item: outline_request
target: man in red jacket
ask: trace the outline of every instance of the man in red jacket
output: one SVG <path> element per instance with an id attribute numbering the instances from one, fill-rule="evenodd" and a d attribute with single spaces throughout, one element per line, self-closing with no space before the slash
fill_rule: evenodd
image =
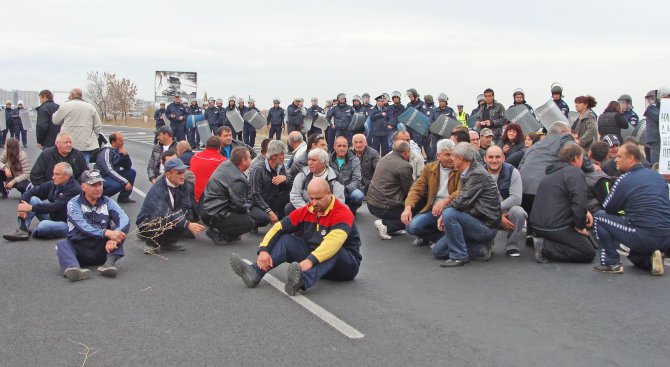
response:
<path id="1" fill-rule="evenodd" d="M 227 159 L 220 154 L 220 150 L 222 142 L 218 136 L 212 136 L 207 141 L 205 150 L 196 154 L 191 158 L 190 169 L 195 177 L 195 184 L 194 191 L 196 202 L 198 202 L 212 174 L 221 163 Z"/>

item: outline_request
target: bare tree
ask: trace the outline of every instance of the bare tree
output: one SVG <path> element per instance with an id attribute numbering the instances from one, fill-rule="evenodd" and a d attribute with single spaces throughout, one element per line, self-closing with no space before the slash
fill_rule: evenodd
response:
<path id="1" fill-rule="evenodd" d="M 107 118 L 108 105 L 107 84 L 105 79 L 98 71 L 87 72 L 87 81 L 86 92 L 84 95 L 89 102 L 97 109 L 100 115 L 103 120 Z"/>
<path id="2" fill-rule="evenodd" d="M 89 100 L 99 111 L 103 119 L 110 116 L 116 121 L 119 116 L 124 119 L 127 119 L 129 113 L 135 105 L 137 93 L 137 87 L 133 82 L 125 78 L 118 79 L 115 74 L 104 72 L 101 74 L 96 71 L 87 73 L 87 94 Z"/>

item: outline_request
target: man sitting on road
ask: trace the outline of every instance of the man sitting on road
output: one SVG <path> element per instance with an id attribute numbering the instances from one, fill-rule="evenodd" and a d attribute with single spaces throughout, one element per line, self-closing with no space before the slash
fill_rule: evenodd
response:
<path id="1" fill-rule="evenodd" d="M 670 251 L 670 201 L 668 197 L 668 185 L 659 174 L 642 166 L 643 156 L 637 145 L 626 143 L 618 150 L 616 160 L 617 170 L 624 173 L 615 183 L 610 193 L 603 203 L 604 210 L 595 213 L 595 231 L 601 250 L 600 265 L 593 268 L 594 271 L 609 273 L 623 273 L 624 270 L 617 251 L 617 244 L 621 243 L 630 249 L 628 259 L 636 266 L 646 270 L 650 270 L 652 275 L 664 275 L 663 252 L 667 255 Z M 618 216 L 623 210 L 624 216 Z"/>
<path id="2" fill-rule="evenodd" d="M 102 148 L 99 153 L 96 160 L 95 166 L 100 172 L 105 181 L 104 188 L 104 195 L 108 197 L 113 196 L 119 192 L 118 203 L 135 203 L 135 200 L 129 198 L 133 187 L 136 176 L 136 172 L 132 167 L 131 159 L 124 146 L 124 137 L 118 132 L 114 132 L 109 135 L 110 145 Z"/>
<path id="3" fill-rule="evenodd" d="M 593 226 L 593 218 L 586 208 L 588 204 L 588 187 L 583 173 L 581 169 L 583 162 L 583 149 L 576 144 L 565 144 L 559 151 L 559 162 L 550 164 L 546 169 L 546 175 L 539 184 L 529 220 L 530 231 L 539 237 L 534 240 L 536 262 L 543 263 L 554 261 L 590 263 L 595 255 L 594 245 L 590 239 L 587 228 Z"/>
<path id="4" fill-rule="evenodd" d="M 328 151 L 328 147 L 325 136 L 321 133 L 317 133 L 309 136 L 307 140 L 305 153 L 297 156 L 292 157 L 291 162 L 288 173 L 289 183 L 292 184 L 295 178 L 307 165 L 308 161 L 307 156 L 310 151 L 316 148 L 320 148 L 324 150 L 324 151 Z"/>
<path id="5" fill-rule="evenodd" d="M 354 153 L 349 150 L 346 137 L 340 136 L 335 139 L 335 147 L 334 151 L 331 155 L 330 162 L 330 167 L 336 171 L 339 175 L 345 191 L 345 203 L 355 216 L 358 208 L 362 205 L 365 195 L 361 190 L 362 186 L 362 182 L 360 162 Z"/>
<path id="6" fill-rule="evenodd" d="M 366 194 L 371 181 L 380 158 L 380 154 L 368 145 L 364 134 L 355 134 L 352 139 L 352 150 L 360 161 L 362 181 L 362 191 Z"/>
<path id="7" fill-rule="evenodd" d="M 461 186 L 459 195 L 455 198 L 443 212 L 437 226 L 445 230 L 445 236 L 437 242 L 433 248 L 433 255 L 438 258 L 449 258 L 439 266 L 446 267 L 456 267 L 465 265 L 472 258 L 476 260 L 487 261 L 491 258 L 493 244 L 502 215 L 498 190 L 495 182 L 485 169 L 476 163 L 475 158 L 478 153 L 470 143 L 462 142 L 455 145 L 454 150 L 454 167 L 461 173 Z"/>
<path id="8" fill-rule="evenodd" d="M 424 168 L 425 164 L 420 148 L 418 150 L 412 149 L 412 145 L 418 147 L 411 139 L 410 133 L 407 131 L 396 131 L 392 136 L 392 147 L 399 141 L 403 141 L 407 142 L 410 146 L 410 155 L 409 162 L 413 170 L 412 177 L 415 181 L 421 174 Z M 387 155 L 392 154 L 390 151 Z"/>
<path id="9" fill-rule="evenodd" d="M 157 177 L 163 173 L 164 171 L 161 160 L 161 155 L 169 149 L 176 149 L 177 142 L 173 137 L 173 131 L 167 126 L 161 126 L 157 131 L 156 139 L 158 140 L 158 144 L 154 145 L 147 167 L 147 171 L 149 179 L 152 184 L 156 181 Z"/>
<path id="10" fill-rule="evenodd" d="M 233 130 L 228 126 L 221 126 L 217 132 L 217 136 L 221 139 L 222 145 L 220 151 L 222 156 L 227 157 L 225 158 L 230 159 L 232 150 L 236 147 L 243 147 L 247 148 L 249 152 L 252 159 L 256 157 L 256 152 L 250 147 L 239 140 L 233 140 Z"/>
<path id="11" fill-rule="evenodd" d="M 207 236 L 217 245 L 239 240 L 241 235 L 250 231 L 255 227 L 255 223 L 249 214 L 252 203 L 251 190 L 244 172 L 249 168 L 251 160 L 248 149 L 244 147 L 234 147 L 230 154 L 231 158 L 223 163 L 216 169 L 207 183 L 199 203 L 201 214 L 203 221 L 209 228 L 206 232 Z"/>
<path id="12" fill-rule="evenodd" d="M 527 215 L 521 206 L 523 192 L 521 178 L 518 170 L 508 163 L 504 162 L 504 155 L 502 149 L 498 145 L 493 145 L 488 148 L 484 159 L 486 163 L 486 169 L 496 182 L 496 185 L 500 194 L 502 215 L 501 220 L 502 229 L 507 232 L 506 254 L 511 257 L 520 257 L 520 245 L 525 242 L 525 238 L 521 233 L 526 221 Z"/>
<path id="13" fill-rule="evenodd" d="M 178 242 L 186 230 L 195 235 L 203 231 L 205 227 L 195 221 L 194 211 L 185 180 L 185 172 L 188 167 L 178 158 L 173 158 L 165 162 L 165 175 L 154 184 L 148 192 L 136 220 L 138 228 L 141 224 L 159 220 L 163 228 L 151 227 L 146 230 L 139 230 L 139 236 L 145 239 L 148 245 L 158 250 L 184 251 L 186 246 Z M 156 233 L 158 229 L 163 230 L 167 220 L 175 222 L 173 227 L 166 230 L 161 234 Z"/>
<path id="14" fill-rule="evenodd" d="M 405 201 L 405 208 L 400 218 L 407 227 L 407 232 L 418 237 L 413 241 L 414 246 L 430 245 L 438 241 L 443 235 L 437 227 L 437 223 L 443 211 L 459 193 L 460 185 L 460 173 L 454 168 L 453 155 L 454 143 L 448 139 L 442 139 L 436 143 L 436 161 L 427 164 L 418 180 L 412 186 Z M 419 205 L 423 206 L 419 211 Z"/>
<path id="15" fill-rule="evenodd" d="M 205 150 L 202 151 L 195 154 L 191 160 L 190 170 L 192 171 L 195 177 L 195 186 L 194 193 L 196 202 L 199 202 L 201 196 L 211 176 L 218 166 L 227 159 L 220 154 L 221 140 L 216 136 L 212 136 L 207 139 Z"/>
<path id="16" fill-rule="evenodd" d="M 301 290 L 305 291 L 315 285 L 320 278 L 338 281 L 352 280 L 357 275 L 362 257 L 360 253 L 360 237 L 354 221 L 353 215 L 342 202 L 338 201 L 332 194 L 329 183 L 325 179 L 317 177 L 310 181 L 308 188 L 310 204 L 294 211 L 273 226 L 265 236 L 259 247 L 256 264 L 248 265 L 236 254 L 232 255 L 230 261 L 233 271 L 242 278 L 247 287 L 255 287 L 267 272 L 285 262 L 289 263 L 285 292 L 293 297 Z"/>
<path id="17" fill-rule="evenodd" d="M 289 215 L 294 210 L 305 206 L 309 200 L 307 189 L 309 183 L 313 178 L 318 177 L 324 178 L 328 182 L 335 197 L 341 202 L 345 202 L 344 186 L 342 185 L 341 180 L 337 172 L 328 165 L 329 160 L 328 153 L 324 150 L 320 148 L 314 148 L 308 154 L 308 166 L 303 168 L 301 172 L 297 174 L 292 184 L 292 188 L 290 194 L 290 201 L 285 208 L 285 215 Z"/>
<path id="18" fill-rule="evenodd" d="M 77 150 L 72 147 L 72 139 L 68 133 L 59 133 L 56 138 L 54 147 L 46 148 L 40 153 L 30 172 L 30 180 L 33 185 L 37 186 L 50 181 L 48 174 L 54 172 L 54 167 L 59 163 L 64 162 L 69 164 L 72 168 L 72 176 L 78 180 L 83 172 L 88 168 L 82 154 Z"/>
<path id="19" fill-rule="evenodd" d="M 284 161 L 287 150 L 286 145 L 282 142 L 278 140 L 272 140 L 268 143 L 265 161 L 261 164 L 251 167 L 249 175 L 249 179 L 254 206 L 251 209 L 250 213 L 256 224 L 256 232 L 258 227 L 264 227 L 271 223 L 277 223 L 280 219 L 284 217 L 284 207 L 288 204 L 291 187 L 288 182 L 284 165 Z"/>
<path id="20" fill-rule="evenodd" d="M 411 153 L 409 143 L 401 139 L 395 142 L 391 152 L 382 158 L 378 164 L 368 190 L 366 198 L 368 208 L 371 214 L 378 218 L 374 223 L 382 239 L 387 240 L 392 238 L 390 234 L 404 234 L 405 225 L 400 218 L 405 206 L 405 200 L 413 183 L 412 168 L 409 162 Z"/>
<path id="21" fill-rule="evenodd" d="M 68 163 L 60 162 L 54 167 L 52 180 L 31 188 L 22 195 L 17 208 L 19 227 L 15 232 L 2 235 L 5 239 L 11 241 L 27 240 L 31 237 L 30 224 L 35 215 L 40 221 L 39 225 L 32 232 L 32 236 L 36 238 L 60 238 L 67 237 L 68 232 L 66 207 L 69 200 L 82 192 L 80 186 L 72 176 L 72 168 Z"/>
<path id="22" fill-rule="evenodd" d="M 57 242 L 56 251 L 63 275 L 71 281 L 76 281 L 90 278 L 90 271 L 80 267 L 103 264 L 97 270 L 102 276 L 115 277 L 117 273 L 116 261 L 124 256 L 123 244 L 129 229 L 129 218 L 116 202 L 103 195 L 103 178 L 98 170 L 88 170 L 81 175 L 81 186 L 83 193 L 71 199 L 67 206 L 68 225 L 69 229 L 68 238 Z"/>

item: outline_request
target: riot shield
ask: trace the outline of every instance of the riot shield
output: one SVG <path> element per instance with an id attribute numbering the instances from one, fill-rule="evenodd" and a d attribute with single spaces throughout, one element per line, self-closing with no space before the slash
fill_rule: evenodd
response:
<path id="1" fill-rule="evenodd" d="M 352 117 L 352 119 L 348 127 L 348 129 L 355 132 L 360 131 L 364 128 L 364 125 L 367 118 L 367 115 L 363 113 L 354 113 Z"/>
<path id="2" fill-rule="evenodd" d="M 516 123 L 520 125 L 522 129 L 523 133 L 527 135 L 530 132 L 536 132 L 542 129 L 542 125 L 537 120 L 530 112 L 525 105 L 517 105 L 512 107 L 505 111 L 505 115 L 508 120 L 512 123 Z"/>
<path id="3" fill-rule="evenodd" d="M 427 134 L 430 127 L 429 118 L 425 115 L 417 110 L 413 107 L 410 107 L 398 117 L 398 120 L 406 126 L 414 130 L 422 136 Z"/>
<path id="4" fill-rule="evenodd" d="M 4 109 L 2 110 L 0 110 L 0 130 L 6 130 L 7 128 L 6 114 Z"/>
<path id="5" fill-rule="evenodd" d="M 476 126 L 476 122 L 478 121 L 480 114 L 478 111 L 477 113 L 469 117 L 466 121 L 466 123 L 470 129 L 474 129 Z"/>
<path id="6" fill-rule="evenodd" d="M 641 119 L 637 124 L 633 130 L 631 134 L 631 136 L 633 136 L 638 139 L 638 144 L 643 145 L 647 144 L 646 143 L 646 136 L 647 138 L 646 129 L 646 119 Z M 623 131 L 622 130 L 622 135 L 623 135 Z M 626 136 L 622 136 L 625 138 Z"/>
<path id="7" fill-rule="evenodd" d="M 204 144 L 207 140 L 208 138 L 212 136 L 212 134 L 211 129 L 207 120 L 196 121 L 195 125 L 200 136 L 200 141 Z"/>
<path id="8" fill-rule="evenodd" d="M 535 109 L 535 113 L 538 119 L 543 126 L 548 130 L 554 122 L 558 122 L 559 121 L 567 124 L 571 124 L 566 117 L 560 109 L 556 105 L 554 101 L 551 99 L 541 106 Z"/>
<path id="9" fill-rule="evenodd" d="M 368 115 L 365 121 L 364 126 L 366 136 L 369 135 L 370 128 L 371 124 L 371 120 L 369 116 Z"/>
<path id="10" fill-rule="evenodd" d="M 243 116 L 244 120 L 250 124 L 257 130 L 259 130 L 263 128 L 266 124 L 266 119 L 259 113 L 255 110 L 250 110 Z"/>
<path id="11" fill-rule="evenodd" d="M 454 128 L 462 124 L 455 119 L 446 115 L 440 115 L 436 120 L 430 127 L 430 132 L 438 135 L 444 138 L 449 138 Z"/>
<path id="12" fill-rule="evenodd" d="M 163 115 L 162 113 L 162 117 L 161 117 L 165 125 L 169 127 L 171 123 L 171 122 L 167 116 L 168 115 L 164 113 Z"/>
<path id="13" fill-rule="evenodd" d="M 226 116 L 231 124 L 235 132 L 240 132 L 244 129 L 243 128 L 244 121 L 238 109 L 234 109 L 227 112 L 226 111 Z"/>
<path id="14" fill-rule="evenodd" d="M 312 123 L 312 125 L 325 131 L 329 125 L 325 117 L 326 115 L 322 113 L 317 113 L 317 117 Z"/>
<path id="15" fill-rule="evenodd" d="M 32 129 L 32 122 L 28 111 L 22 109 L 19 114 L 22 124 L 24 130 L 27 130 Z"/>
<path id="16" fill-rule="evenodd" d="M 187 118 L 186 124 L 186 128 L 191 129 L 195 127 L 197 122 L 205 120 L 204 119 L 204 115 L 200 114 L 202 115 L 188 115 Z"/>

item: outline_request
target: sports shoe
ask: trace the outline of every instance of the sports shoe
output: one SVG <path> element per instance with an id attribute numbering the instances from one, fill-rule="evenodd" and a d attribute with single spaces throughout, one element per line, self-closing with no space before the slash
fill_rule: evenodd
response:
<path id="1" fill-rule="evenodd" d="M 612 274 L 622 274 L 624 273 L 624 269 L 622 265 L 623 264 L 618 264 L 614 265 L 600 265 L 592 267 L 593 271 Z"/>
<path id="2" fill-rule="evenodd" d="M 384 240 L 388 240 L 393 238 L 388 234 L 387 229 L 387 228 L 383 223 L 381 219 L 379 219 L 374 221 L 375 226 L 378 230 L 380 237 Z"/>
<path id="3" fill-rule="evenodd" d="M 543 252 L 544 238 L 534 237 L 533 240 L 533 246 L 535 250 L 534 254 L 535 258 L 538 263 L 548 263 L 549 261 L 548 259 L 544 257 L 542 253 Z"/>
<path id="4" fill-rule="evenodd" d="M 77 268 L 71 267 L 73 268 L 69 268 L 64 272 L 64 276 L 72 282 L 88 279 L 90 278 L 90 270 L 86 269 Z"/>
<path id="5" fill-rule="evenodd" d="M 469 258 L 467 256 L 466 258 L 455 260 L 457 259 L 448 259 L 442 263 L 441 262 L 440 267 L 457 267 L 462 266 L 469 262 Z"/>
<path id="6" fill-rule="evenodd" d="M 663 258 L 661 253 L 660 250 L 657 250 L 652 253 L 651 258 L 651 264 L 652 268 L 651 270 L 651 274 L 656 276 L 660 276 L 664 275 L 664 269 Z"/>
<path id="7" fill-rule="evenodd" d="M 483 250 L 482 252 L 482 256 L 475 259 L 473 260 L 478 261 L 488 261 L 492 258 L 493 254 L 492 250 L 490 247 L 486 246 Z"/>
<path id="8" fill-rule="evenodd" d="M 510 250 L 506 250 L 506 255 L 512 257 L 520 257 L 521 255 L 521 254 L 518 249 L 508 249 Z"/>
<path id="9" fill-rule="evenodd" d="M 108 277 L 114 277 L 117 275 L 118 269 L 114 266 L 106 263 L 100 266 L 99 266 L 97 270 L 99 274 Z"/>
<path id="10" fill-rule="evenodd" d="M 242 260 L 238 254 L 233 253 L 230 258 L 230 263 L 231 267 L 236 274 L 241 277 L 247 287 L 252 288 L 256 286 L 260 281 L 261 277 L 253 267 Z"/>
<path id="11" fill-rule="evenodd" d="M 302 287 L 303 283 L 302 278 L 302 273 L 301 269 L 300 264 L 296 262 L 292 262 L 289 266 L 287 272 L 287 281 L 285 285 L 285 292 L 291 296 L 295 296 Z"/>
<path id="12" fill-rule="evenodd" d="M 3 238 L 9 241 L 25 241 L 30 239 L 30 234 L 28 231 L 18 228 L 13 232 L 4 234 Z"/>

